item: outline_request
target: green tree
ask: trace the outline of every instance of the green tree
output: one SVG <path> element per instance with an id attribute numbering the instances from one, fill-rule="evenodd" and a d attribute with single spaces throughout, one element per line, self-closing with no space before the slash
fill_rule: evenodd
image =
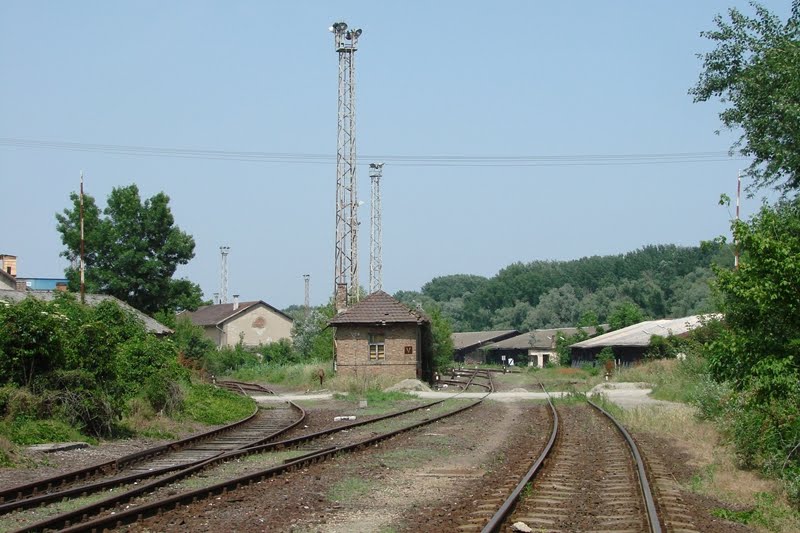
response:
<path id="1" fill-rule="evenodd" d="M 635 304 L 631 302 L 623 302 L 618 304 L 608 317 L 609 326 L 611 330 L 616 330 L 644 321 L 644 314 L 641 309 Z"/>
<path id="2" fill-rule="evenodd" d="M 333 329 L 328 327 L 328 321 L 335 316 L 335 312 L 332 300 L 328 305 L 310 309 L 308 313 L 304 313 L 295 318 L 292 333 L 292 346 L 302 359 L 306 360 L 329 361 L 333 360 Z"/>
<path id="3" fill-rule="evenodd" d="M 153 314 L 160 310 L 196 309 L 202 302 L 202 293 L 199 286 L 185 279 L 173 279 L 176 269 L 194 257 L 194 238 L 176 226 L 169 204 L 169 197 L 162 192 L 142 202 L 136 185 L 112 189 L 102 215 L 92 196 L 84 196 L 86 286 L 89 291 L 113 295 L 145 313 Z M 65 248 L 61 255 L 74 263 L 80 252 L 80 197 L 73 192 L 70 196 L 73 206 L 56 215 L 58 230 Z M 65 271 L 72 290 L 79 288 L 79 271 L 71 267 Z"/>
<path id="4" fill-rule="evenodd" d="M 712 344 L 711 371 L 718 380 L 730 380 L 737 390 L 751 389 L 761 398 L 776 397 L 796 397 L 800 395 L 797 386 L 800 375 L 800 248 L 800 198 L 780 202 L 775 207 L 764 206 L 750 221 L 734 223 L 734 234 L 742 252 L 740 268 L 736 270 L 717 268 L 715 287 L 720 297 L 720 305 L 727 328 L 720 339 Z"/>
<path id="5" fill-rule="evenodd" d="M 442 314 L 438 306 L 429 306 L 425 311 L 431 320 L 432 347 L 434 370 L 442 373 L 452 366 L 453 362 L 454 347 L 452 339 L 452 328 L 449 322 Z"/>
<path id="6" fill-rule="evenodd" d="M 711 51 L 703 55 L 703 69 L 698 82 L 690 91 L 696 102 L 718 98 L 729 105 L 719 114 L 723 124 L 728 129 L 741 128 L 742 134 L 735 146 L 742 155 L 753 159 L 746 173 L 753 178 L 753 188 L 772 186 L 784 192 L 800 188 L 800 0 L 793 0 L 791 15 L 786 23 L 757 3 L 751 3 L 756 16 L 748 16 L 734 8 L 729 9 L 727 19 L 719 15 L 714 19 L 717 29 L 701 33 L 717 46 Z"/>

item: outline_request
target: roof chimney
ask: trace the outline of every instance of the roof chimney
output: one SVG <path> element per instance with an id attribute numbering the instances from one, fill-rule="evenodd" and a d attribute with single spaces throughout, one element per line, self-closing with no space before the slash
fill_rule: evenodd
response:
<path id="1" fill-rule="evenodd" d="M 0 267 L 8 274 L 16 278 L 17 272 L 17 257 L 13 255 L 4 254 L 0 254 Z"/>
<path id="2" fill-rule="evenodd" d="M 233 311 L 238 310 L 239 306 L 239 296 L 238 294 L 234 294 L 233 297 Z"/>

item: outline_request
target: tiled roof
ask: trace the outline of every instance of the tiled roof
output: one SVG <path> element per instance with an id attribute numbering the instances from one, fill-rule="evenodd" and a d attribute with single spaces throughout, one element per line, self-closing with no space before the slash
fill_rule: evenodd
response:
<path id="1" fill-rule="evenodd" d="M 184 313 L 191 319 L 193 324 L 200 326 L 214 326 L 226 321 L 230 318 L 243 312 L 249 308 L 259 303 L 259 301 L 250 301 L 246 302 L 240 302 L 237 309 L 234 309 L 234 304 L 230 303 L 209 305 L 198 308 L 196 311 Z"/>
<path id="2" fill-rule="evenodd" d="M 394 323 L 426 323 L 431 321 L 424 313 L 409 308 L 388 294 L 382 291 L 376 291 L 348 309 L 342 312 L 329 321 L 329 325 L 357 324 Z"/>
<path id="3" fill-rule="evenodd" d="M 113 296 L 98 294 L 85 294 L 85 300 L 87 305 L 95 306 L 103 301 L 113 301 L 124 310 L 132 313 L 143 322 L 147 330 L 157 335 L 171 334 L 173 331 L 151 317 L 137 310 L 125 302 L 120 300 Z M 26 291 L 6 290 L 0 289 L 0 298 L 9 301 L 18 302 L 23 300 L 28 297 L 32 297 L 46 301 L 51 301 L 55 299 L 57 295 L 61 294 L 61 291 Z"/>
<path id="4" fill-rule="evenodd" d="M 463 332 L 453 333 L 452 338 L 454 345 L 454 349 L 460 350 L 472 347 L 477 347 L 483 344 L 507 338 L 519 334 L 519 330 L 497 330 L 495 331 Z"/>

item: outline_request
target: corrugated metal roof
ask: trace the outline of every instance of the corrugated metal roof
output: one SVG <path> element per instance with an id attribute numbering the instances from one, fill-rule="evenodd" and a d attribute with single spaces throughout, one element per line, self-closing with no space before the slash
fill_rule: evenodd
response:
<path id="1" fill-rule="evenodd" d="M 147 330 L 158 335 L 171 334 L 173 331 L 151 317 L 137 310 L 125 302 L 120 300 L 113 296 L 98 294 L 86 294 L 85 297 L 86 304 L 94 306 L 103 301 L 112 301 L 125 310 L 131 312 L 143 322 Z M 62 291 L 21 291 L 0 289 L 0 298 L 9 301 L 18 302 L 23 300 L 28 297 L 31 297 L 46 301 L 53 301 Z"/>
<path id="2" fill-rule="evenodd" d="M 666 337 L 670 335 L 682 335 L 701 325 L 703 320 L 713 317 L 715 315 L 695 315 L 691 316 L 673 319 L 663 319 L 647 321 L 636 324 L 589 339 L 574 344 L 569 347 L 582 349 L 611 346 L 635 346 L 640 347 L 649 345 L 651 336 L 656 335 Z"/>
<path id="3" fill-rule="evenodd" d="M 459 332 L 451 334 L 455 350 L 459 350 L 491 342 L 496 339 L 519 333 L 518 330 L 498 330 L 490 331 L 468 332 Z"/>
<path id="4" fill-rule="evenodd" d="M 383 291 L 376 291 L 365 298 L 350 308 L 340 313 L 328 323 L 333 326 L 348 324 L 403 323 L 426 323 L 431 321 L 423 312 L 413 310 Z"/>
<path id="5" fill-rule="evenodd" d="M 577 333 L 579 328 L 575 327 L 566 327 L 564 328 L 540 329 L 518 335 L 505 340 L 496 342 L 485 347 L 486 350 L 505 349 L 527 349 L 532 348 L 547 349 L 555 347 L 555 336 L 559 331 L 568 337 Z M 596 327 L 584 327 L 580 328 L 589 335 L 593 335 L 596 331 Z"/>

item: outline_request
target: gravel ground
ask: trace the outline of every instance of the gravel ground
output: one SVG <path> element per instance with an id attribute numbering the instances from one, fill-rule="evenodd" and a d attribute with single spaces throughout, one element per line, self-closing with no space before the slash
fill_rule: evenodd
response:
<path id="1" fill-rule="evenodd" d="M 450 531 L 462 522 L 472 503 L 519 468 L 523 451 L 539 444 L 549 433 L 549 420 L 542 404 L 517 395 L 515 402 L 489 401 L 468 412 L 394 438 L 368 450 L 344 456 L 207 501 L 203 501 L 162 516 L 143 521 L 126 529 L 132 531 L 223 531 L 230 532 L 279 531 L 313 532 L 404 531 Z M 94 446 L 87 449 L 47 454 L 26 454 L 30 468 L 0 468 L 0 489 L 105 461 L 162 443 L 152 439 L 134 439 Z M 685 454 L 658 437 L 645 434 L 633 434 L 645 455 L 669 467 L 677 483 L 687 483 L 693 475 Z M 693 521 L 702 531 L 719 532 L 723 531 L 744 532 L 752 529 L 712 517 L 710 510 L 725 506 L 713 500 L 682 492 Z M 308 403 L 309 418 L 306 431 L 332 425 L 331 417 L 349 406 L 342 401 Z M 634 386 L 627 389 L 612 389 L 603 391 L 613 402 L 622 397 L 648 404 L 647 390 Z"/>

